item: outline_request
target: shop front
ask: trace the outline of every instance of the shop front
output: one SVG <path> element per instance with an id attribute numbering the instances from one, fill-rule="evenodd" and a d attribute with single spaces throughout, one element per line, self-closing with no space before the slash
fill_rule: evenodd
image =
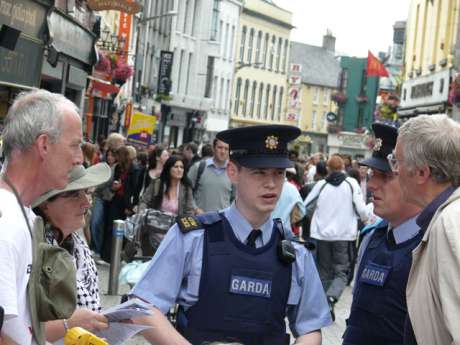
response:
<path id="1" fill-rule="evenodd" d="M 44 1 L 39 2 L 27 0 L 0 0 L 0 112 L 0 123 L 2 123 L 13 98 L 21 91 L 40 86 L 41 70 L 44 52 L 44 43 L 43 39 L 46 26 L 46 15 L 48 8 L 51 4 Z"/>
<path id="2" fill-rule="evenodd" d="M 360 134 L 351 132 L 341 132 L 337 133 L 329 133 L 327 139 L 327 144 L 329 148 L 329 155 L 336 154 L 347 154 L 352 155 L 353 159 L 357 159 L 370 157 L 371 153 L 370 149 L 366 144 L 368 140 L 368 135 L 364 134 Z"/>
<path id="3" fill-rule="evenodd" d="M 53 92 L 61 93 L 74 102 L 80 109 L 84 110 L 85 94 L 88 75 L 90 75 L 93 67 L 97 60 L 95 46 L 96 38 L 95 34 L 83 26 L 73 18 L 55 9 L 47 15 L 48 44 L 49 48 L 45 54 L 42 70 L 42 76 L 41 87 L 49 90 Z"/>

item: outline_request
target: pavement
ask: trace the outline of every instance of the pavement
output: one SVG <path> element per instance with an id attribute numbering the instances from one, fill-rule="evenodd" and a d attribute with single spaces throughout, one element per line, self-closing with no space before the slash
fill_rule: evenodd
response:
<path id="1" fill-rule="evenodd" d="M 334 324 L 322 330 L 323 340 L 322 345 L 337 345 L 342 344 L 342 335 L 345 329 L 345 320 L 348 316 L 352 298 L 351 291 L 351 287 L 347 287 L 341 298 L 337 303 L 335 309 L 336 319 Z M 102 304 L 103 309 L 113 306 L 120 303 L 121 294 L 127 293 L 130 289 L 128 285 L 120 285 L 118 291 L 118 295 L 108 295 L 109 267 L 108 265 L 98 265 L 99 279 Z M 148 342 L 145 341 L 142 336 L 136 336 L 124 343 L 127 345 L 148 345 Z"/>

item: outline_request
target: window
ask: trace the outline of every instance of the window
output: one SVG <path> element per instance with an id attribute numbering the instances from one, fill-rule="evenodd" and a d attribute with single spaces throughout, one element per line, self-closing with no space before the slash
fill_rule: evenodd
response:
<path id="1" fill-rule="evenodd" d="M 282 72 L 285 73 L 286 71 L 287 57 L 288 47 L 288 43 L 289 45 L 287 38 L 284 43 L 283 61 L 282 64 Z"/>
<path id="2" fill-rule="evenodd" d="M 184 11 L 185 11 L 183 25 L 182 29 L 182 33 L 186 33 L 187 23 L 187 15 L 189 10 L 189 6 L 190 0 L 185 0 Z M 160 20 L 162 19 L 160 16 Z M 161 13 L 163 13 L 162 11 Z"/>
<path id="3" fill-rule="evenodd" d="M 224 96 L 224 78 L 221 78 L 220 85 L 219 95 L 219 99 L 218 108 L 219 110 L 223 108 Z"/>
<path id="4" fill-rule="evenodd" d="M 312 130 L 315 130 L 317 125 L 317 113 L 318 112 L 314 111 L 312 113 Z"/>
<path id="5" fill-rule="evenodd" d="M 227 23 L 225 27 L 225 30 L 224 39 L 221 43 L 221 46 L 222 44 L 224 49 L 223 54 L 223 58 L 226 59 L 227 57 L 227 46 L 229 30 L 229 24 Z"/>
<path id="6" fill-rule="evenodd" d="M 247 115 L 248 96 L 249 90 L 249 86 L 250 82 L 247 78 L 245 82 L 243 101 L 242 114 L 245 118 Z"/>
<path id="7" fill-rule="evenodd" d="M 180 54 L 179 67 L 179 71 L 177 81 L 178 79 L 177 88 L 177 93 L 181 93 L 181 81 L 183 76 L 182 69 L 184 59 L 184 55 L 185 51 L 181 49 Z"/>
<path id="8" fill-rule="evenodd" d="M 235 27 L 236 26 L 232 25 L 231 35 L 230 39 L 226 44 L 228 43 L 229 47 L 228 49 L 229 55 L 229 60 L 232 61 L 233 61 L 234 53 L 233 54 L 234 41 L 235 31 Z"/>
<path id="9" fill-rule="evenodd" d="M 326 121 L 327 117 L 326 112 L 323 112 L 323 114 L 321 120 L 321 126 L 320 130 L 323 131 L 326 129 Z"/>
<path id="10" fill-rule="evenodd" d="M 188 94 L 189 92 L 189 83 L 191 74 L 191 70 L 193 54 L 191 53 L 189 53 L 188 63 L 187 72 L 186 86 L 186 90 L 185 93 Z"/>
<path id="11" fill-rule="evenodd" d="M 210 40 L 212 41 L 216 41 L 217 37 L 219 14 L 219 4 L 220 0 L 214 0 L 213 3 L 212 23 L 211 24 L 211 35 Z"/>
<path id="12" fill-rule="evenodd" d="M 234 109 L 234 113 L 237 117 L 239 112 L 239 107 L 241 91 L 242 80 L 243 79 L 239 78 L 237 80 L 235 96 Z"/>
<path id="13" fill-rule="evenodd" d="M 254 30 L 252 27 L 250 30 L 248 44 L 247 61 L 250 65 L 252 62 L 253 44 L 254 40 Z"/>
<path id="14" fill-rule="evenodd" d="M 329 101 L 330 95 L 330 89 L 322 89 L 324 90 L 323 93 L 323 105 L 327 105 Z"/>
<path id="15" fill-rule="evenodd" d="M 259 86 L 258 102 L 257 107 L 257 118 L 260 119 L 261 117 L 261 112 L 263 105 L 263 95 L 264 85 L 262 82 Z"/>
<path id="16" fill-rule="evenodd" d="M 282 113 L 282 105 L 284 89 L 283 87 L 280 87 L 279 96 L 278 106 L 277 115 L 277 120 L 280 121 Z"/>
<path id="17" fill-rule="evenodd" d="M 242 28 L 241 38 L 240 47 L 240 55 L 239 62 L 242 63 L 243 63 L 244 55 L 245 46 L 245 42 L 246 36 L 247 28 L 248 27 L 244 26 Z"/>
<path id="18" fill-rule="evenodd" d="M 271 45 L 269 51 L 269 64 L 268 68 L 269 70 L 273 70 L 275 48 L 276 42 L 276 38 L 274 35 L 272 36 Z"/>
<path id="19" fill-rule="evenodd" d="M 218 41 L 220 42 L 221 54 L 221 55 L 223 54 L 224 44 L 223 42 L 225 42 L 226 38 L 223 36 L 224 24 L 222 20 L 220 20 L 218 35 Z"/>
<path id="20" fill-rule="evenodd" d="M 318 103 L 319 95 L 319 91 L 320 91 L 318 87 L 313 87 L 314 91 L 313 100 L 313 104 L 317 104 Z"/>
<path id="21" fill-rule="evenodd" d="M 257 68 L 260 66 L 257 64 L 261 62 L 260 58 L 262 39 L 262 31 L 258 31 L 257 41 L 256 45 L 255 60 L 256 65 L 254 66 Z"/>
<path id="22" fill-rule="evenodd" d="M 342 69 L 341 73 L 340 71 L 339 82 L 339 88 L 342 92 L 343 91 L 347 89 L 348 79 L 348 70 L 346 69 Z"/>
<path id="23" fill-rule="evenodd" d="M 207 66 L 206 80 L 205 89 L 205 95 L 203 95 L 207 98 L 211 98 L 211 94 L 213 81 L 214 66 L 215 58 L 210 56 L 208 57 Z"/>
<path id="24" fill-rule="evenodd" d="M 269 113 L 269 108 L 270 92 L 271 88 L 270 84 L 267 84 L 266 89 L 265 105 L 263 117 L 264 119 L 268 119 Z"/>
<path id="25" fill-rule="evenodd" d="M 225 103 L 223 107 L 223 108 L 225 112 L 227 111 L 229 107 L 229 103 L 230 87 L 230 79 L 227 79 L 226 86 L 225 99 Z"/>
<path id="26" fill-rule="evenodd" d="M 282 49 L 282 38 L 279 38 L 278 41 L 277 51 L 276 60 L 276 71 L 279 72 L 280 70 L 281 51 Z"/>
<path id="27" fill-rule="evenodd" d="M 272 121 L 275 120 L 276 105 L 277 93 L 277 88 L 276 84 L 273 88 L 272 104 L 271 113 L 271 119 Z"/>
<path id="28" fill-rule="evenodd" d="M 254 111 L 256 99 L 256 94 L 257 82 L 255 81 L 253 81 L 252 87 L 252 91 L 250 100 L 249 109 L 249 114 L 251 118 L 254 118 Z"/>
<path id="29" fill-rule="evenodd" d="M 268 51 L 269 47 L 269 35 L 267 32 L 265 35 L 265 43 L 263 53 L 262 61 L 263 65 L 262 65 L 264 69 L 267 68 Z"/>

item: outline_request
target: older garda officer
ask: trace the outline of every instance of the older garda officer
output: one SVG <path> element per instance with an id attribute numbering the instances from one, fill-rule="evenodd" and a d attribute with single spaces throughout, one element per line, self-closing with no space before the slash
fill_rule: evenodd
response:
<path id="1" fill-rule="evenodd" d="M 154 344 L 198 344 L 215 341 L 238 341 L 246 345 L 274 345 L 289 344 L 289 337 L 286 333 L 285 316 L 289 318 L 291 331 L 297 339 L 295 344 L 321 344 L 320 329 L 331 323 L 329 309 L 312 256 L 303 245 L 296 243 L 290 232 L 283 229 L 280 221 L 270 218 L 281 192 L 286 168 L 292 166 L 287 154 L 287 143 L 299 136 L 300 130 L 291 126 L 271 125 L 247 127 L 227 130 L 217 134 L 217 138 L 230 145 L 230 162 L 227 168 L 227 174 L 236 188 L 236 201 L 228 208 L 220 212 L 183 218 L 168 232 L 146 272 L 130 293 L 154 305 L 153 316 L 134 320 L 138 323 L 146 323 L 155 327 L 144 332 L 145 338 Z M 183 311 L 178 317 L 180 336 L 163 315 L 177 302 Z"/>
<path id="2" fill-rule="evenodd" d="M 421 240 L 421 230 L 414 220 L 421 209 L 402 200 L 399 180 L 392 172 L 387 160 L 387 156 L 395 147 L 398 129 L 379 123 L 372 125 L 376 139 L 372 157 L 359 163 L 370 168 L 371 177 L 367 185 L 373 196 L 374 212 L 384 220 L 373 232 L 365 237 L 361 248 L 356 281 L 350 315 L 343 339 L 343 345 L 390 345 L 403 344 L 404 325 L 407 309 L 405 293 L 411 262 L 411 253 Z"/>

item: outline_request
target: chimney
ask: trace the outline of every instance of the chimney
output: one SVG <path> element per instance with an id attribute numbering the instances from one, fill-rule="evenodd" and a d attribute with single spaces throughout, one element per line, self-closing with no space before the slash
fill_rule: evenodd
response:
<path id="1" fill-rule="evenodd" d="M 333 52 L 335 51 L 335 43 L 336 39 L 332 34 L 332 33 L 328 28 L 326 35 L 323 36 L 323 42 L 322 47 L 327 50 Z"/>

